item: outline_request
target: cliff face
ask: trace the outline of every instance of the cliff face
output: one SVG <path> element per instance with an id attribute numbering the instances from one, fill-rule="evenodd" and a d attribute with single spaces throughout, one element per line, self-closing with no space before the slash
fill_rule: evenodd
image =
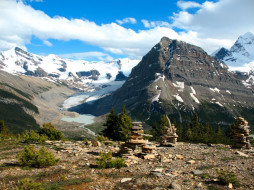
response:
<path id="1" fill-rule="evenodd" d="M 199 47 L 180 41 L 170 39 L 165 37 L 146 54 L 138 65 L 132 69 L 132 72 L 122 87 L 111 95 L 96 102 L 92 105 L 82 105 L 75 109 L 83 113 L 90 113 L 98 115 L 106 113 L 113 107 L 118 111 L 124 104 L 135 119 L 148 120 L 162 113 L 165 113 L 181 121 L 188 119 L 191 112 L 196 111 L 203 115 L 203 121 L 210 121 L 210 116 L 214 116 L 213 121 L 226 123 L 231 121 L 234 116 L 239 115 L 242 109 L 253 109 L 254 105 L 254 97 L 252 91 L 244 86 L 243 83 L 232 74 L 224 63 L 218 62 Z"/>

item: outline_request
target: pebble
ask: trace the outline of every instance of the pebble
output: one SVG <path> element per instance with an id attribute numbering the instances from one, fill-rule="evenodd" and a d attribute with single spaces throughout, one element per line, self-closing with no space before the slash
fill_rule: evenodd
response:
<path id="1" fill-rule="evenodd" d="M 191 172 L 195 175 L 200 175 L 204 173 L 203 171 L 199 170 L 194 170 Z"/>
<path id="2" fill-rule="evenodd" d="M 122 180 L 121 178 L 121 183 L 126 183 L 124 182 L 130 181 L 133 179 L 131 178 L 123 178 Z"/>
<path id="3" fill-rule="evenodd" d="M 180 185 L 175 182 L 171 183 L 171 184 L 169 188 L 171 189 L 178 190 L 182 190 L 181 185 Z"/>

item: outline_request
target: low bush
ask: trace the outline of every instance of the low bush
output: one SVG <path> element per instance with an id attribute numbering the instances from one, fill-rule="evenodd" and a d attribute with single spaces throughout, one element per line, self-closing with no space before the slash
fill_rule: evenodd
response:
<path id="1" fill-rule="evenodd" d="M 112 156 L 112 152 L 107 152 L 109 153 L 100 153 L 100 158 L 97 159 L 97 162 L 98 168 L 118 168 L 118 169 L 123 167 L 127 167 L 126 166 L 125 160 L 121 158 L 117 158 L 113 159 Z"/>
<path id="2" fill-rule="evenodd" d="M 217 170 L 218 175 L 219 174 L 218 178 L 221 183 L 227 185 L 227 184 L 232 183 L 234 187 L 240 187 L 240 184 L 237 178 L 233 173 L 225 171 L 221 171 Z"/>
<path id="3" fill-rule="evenodd" d="M 19 161 L 20 165 L 25 166 L 40 168 L 49 166 L 54 165 L 60 160 L 58 159 L 56 159 L 52 153 L 48 151 L 47 150 L 45 147 L 43 147 L 39 150 L 37 150 L 36 151 L 35 146 L 28 145 L 30 146 L 25 146 L 23 152 L 17 156 Z"/>
<path id="4" fill-rule="evenodd" d="M 19 180 L 17 186 L 17 190 L 43 190 L 42 185 L 41 187 L 41 183 L 37 183 L 33 181 L 26 178 L 25 179 Z"/>
<path id="5" fill-rule="evenodd" d="M 51 123 L 44 123 L 42 127 L 40 128 L 39 133 L 40 135 L 44 135 L 48 137 L 49 140 L 62 140 L 63 138 L 63 134 L 57 130 L 55 128 Z"/>
<path id="6" fill-rule="evenodd" d="M 45 142 L 48 138 L 46 135 L 41 135 L 33 131 L 29 132 L 27 130 L 23 133 L 22 134 L 20 140 L 21 138 L 21 142 L 30 144 L 31 143 L 40 143 L 40 144 Z"/>
<path id="7" fill-rule="evenodd" d="M 98 136 L 97 135 L 97 140 L 101 142 L 108 141 L 109 141 L 109 138 L 102 135 Z"/>

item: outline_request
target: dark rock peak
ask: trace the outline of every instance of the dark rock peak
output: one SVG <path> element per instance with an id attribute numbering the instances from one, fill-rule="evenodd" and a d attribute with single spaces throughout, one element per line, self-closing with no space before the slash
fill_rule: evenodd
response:
<path id="1" fill-rule="evenodd" d="M 90 79 L 97 80 L 98 80 L 98 78 L 100 74 L 98 70 L 92 70 L 88 71 L 84 71 L 76 72 L 77 76 L 80 77 L 86 77 Z"/>
<path id="2" fill-rule="evenodd" d="M 221 61 L 225 58 L 223 57 L 230 56 L 231 55 L 230 51 L 223 47 L 220 49 L 215 53 L 214 54 L 214 59 L 219 62 L 220 61 Z"/>
<path id="3" fill-rule="evenodd" d="M 120 70 L 116 76 L 115 81 L 123 81 L 127 79 L 127 77 L 123 74 L 122 70 L 121 72 Z"/>

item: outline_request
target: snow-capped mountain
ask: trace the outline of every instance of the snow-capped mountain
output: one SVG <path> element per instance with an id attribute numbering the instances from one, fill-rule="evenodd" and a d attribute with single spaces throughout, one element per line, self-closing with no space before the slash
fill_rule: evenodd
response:
<path id="1" fill-rule="evenodd" d="M 182 122 L 190 120 L 193 112 L 197 112 L 203 122 L 228 124 L 233 122 L 235 117 L 241 115 L 247 118 L 250 123 L 254 123 L 253 117 L 254 103 L 253 91 L 245 87 L 241 81 L 234 76 L 222 62 L 218 62 L 210 56 L 201 48 L 188 43 L 163 37 L 160 42 L 153 47 L 142 59 L 138 65 L 133 68 L 131 73 L 126 81 L 119 89 L 108 96 L 99 99 L 91 104 L 87 102 L 78 106 L 71 108 L 71 110 L 81 113 L 97 115 L 102 115 L 106 113 L 113 107 L 118 113 L 124 104 L 130 112 L 132 117 L 141 120 L 153 122 L 154 118 L 159 118 L 161 114 L 167 114 L 172 118 Z"/>
<path id="2" fill-rule="evenodd" d="M 22 74 L 34 76 L 39 77 L 43 77 L 48 80 L 58 81 L 65 80 L 71 82 L 73 81 L 80 84 L 94 84 L 92 85 L 100 84 L 100 85 L 114 81 L 125 80 L 128 76 L 134 66 L 138 64 L 139 60 L 131 60 L 127 58 L 121 59 L 116 60 L 111 62 L 105 62 L 101 61 L 97 62 L 90 62 L 82 60 L 77 60 L 63 59 L 55 55 L 51 54 L 47 56 L 41 56 L 27 52 L 17 47 L 1 53 L 0 54 L 0 69 L 9 73 L 14 74 Z"/>
<path id="3" fill-rule="evenodd" d="M 235 76 L 242 80 L 245 85 L 250 87 L 254 85 L 254 73 L 253 75 L 254 69 L 254 34 L 248 32 L 238 38 L 232 47 L 228 50 L 224 47 L 219 49 L 212 54 L 212 58 L 213 57 L 219 62 L 223 62 L 228 66 L 229 70 L 236 74 L 235 75 Z"/>

